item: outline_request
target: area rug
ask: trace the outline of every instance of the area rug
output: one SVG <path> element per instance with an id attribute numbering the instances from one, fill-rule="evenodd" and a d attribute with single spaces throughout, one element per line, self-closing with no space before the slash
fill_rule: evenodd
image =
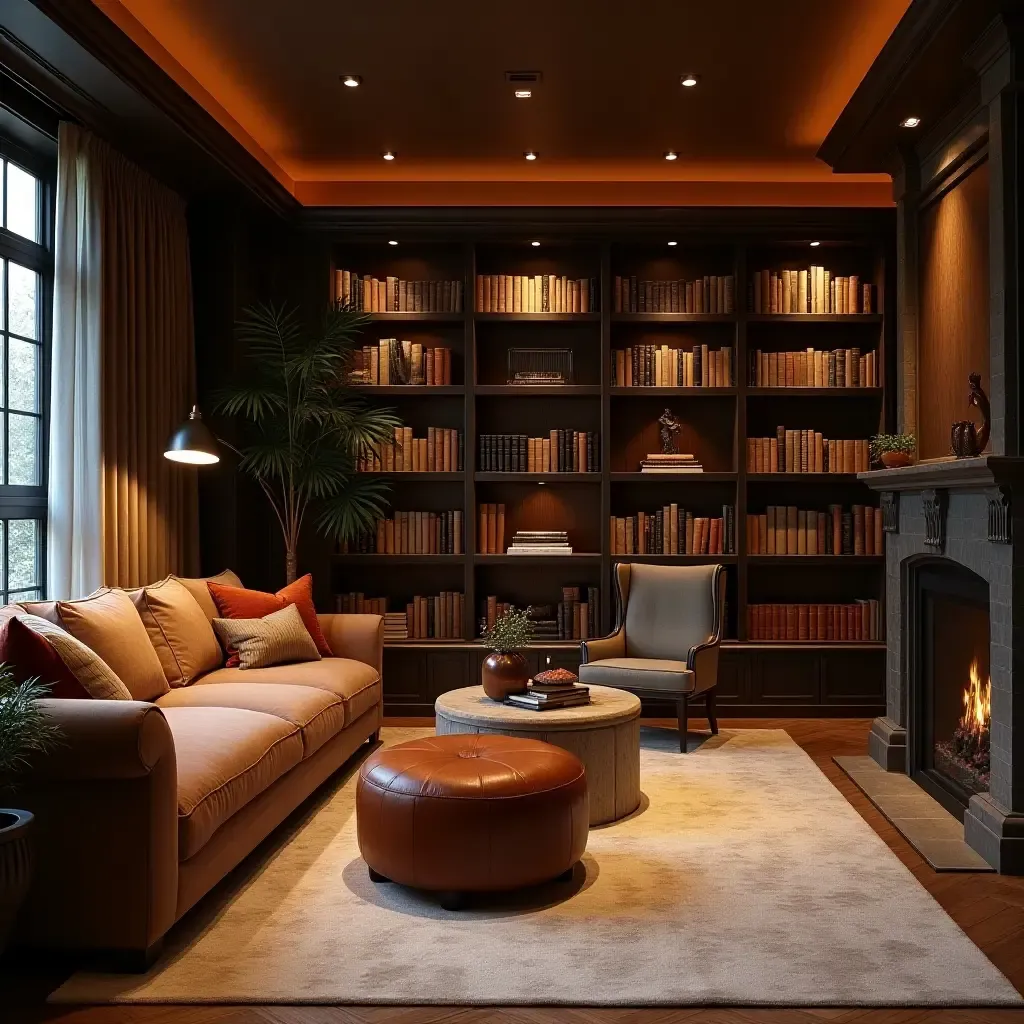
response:
<path id="1" fill-rule="evenodd" d="M 1022 998 L 783 730 L 726 731 L 683 756 L 673 734 L 644 729 L 642 740 L 642 804 L 630 818 L 591 831 L 587 852 L 572 882 L 550 885 L 520 895 L 481 901 L 460 912 L 446 913 L 432 898 L 390 884 L 372 884 L 356 847 L 353 775 L 227 881 L 171 934 L 168 951 L 148 974 L 131 977 L 77 973 L 50 998 L 60 1003 L 210 1003 L 663 1006 L 936 1006 L 1019 1005 Z M 423 731 L 385 730 L 387 743 L 409 738 Z"/>

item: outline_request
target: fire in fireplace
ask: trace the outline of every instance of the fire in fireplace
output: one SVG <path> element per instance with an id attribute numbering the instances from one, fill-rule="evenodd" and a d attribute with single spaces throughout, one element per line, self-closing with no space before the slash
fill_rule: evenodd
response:
<path id="1" fill-rule="evenodd" d="M 968 683 L 963 691 L 963 711 L 951 739 L 940 739 L 936 742 L 934 753 L 935 767 L 955 781 L 969 793 L 985 792 L 989 789 L 990 757 L 991 683 L 989 678 L 982 684 L 978 658 L 971 661 Z"/>

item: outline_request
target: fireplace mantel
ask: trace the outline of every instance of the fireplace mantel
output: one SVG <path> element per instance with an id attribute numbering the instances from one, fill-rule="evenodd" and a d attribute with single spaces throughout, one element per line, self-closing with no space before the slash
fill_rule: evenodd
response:
<path id="1" fill-rule="evenodd" d="M 992 455 L 983 455 L 976 458 L 931 460 L 896 469 L 882 469 L 859 473 L 857 477 L 874 490 L 883 492 L 912 491 L 941 488 L 951 490 L 977 490 L 1006 485 L 1015 486 L 1024 485 L 1024 458 Z"/>

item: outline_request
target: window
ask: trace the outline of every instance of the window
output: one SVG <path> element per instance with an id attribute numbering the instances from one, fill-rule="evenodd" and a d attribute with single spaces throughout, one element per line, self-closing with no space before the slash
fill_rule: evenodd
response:
<path id="1" fill-rule="evenodd" d="M 37 159 L 0 137 L 0 396 L 0 598 L 2 602 L 39 599 L 45 595 L 45 551 L 47 492 L 47 421 L 49 397 L 49 335 L 53 269 L 52 234 L 52 177 Z"/>

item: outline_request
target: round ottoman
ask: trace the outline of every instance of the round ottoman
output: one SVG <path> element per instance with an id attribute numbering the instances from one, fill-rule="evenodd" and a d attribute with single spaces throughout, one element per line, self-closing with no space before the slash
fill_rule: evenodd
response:
<path id="1" fill-rule="evenodd" d="M 568 875 L 586 849 L 589 815 L 585 768 L 575 754 L 541 741 L 494 735 L 452 735 L 423 738 L 376 751 L 360 767 L 356 799 L 358 845 L 374 881 L 393 881 L 415 888 L 440 892 L 442 906 L 454 910 L 463 904 L 466 893 L 520 888 Z"/>

